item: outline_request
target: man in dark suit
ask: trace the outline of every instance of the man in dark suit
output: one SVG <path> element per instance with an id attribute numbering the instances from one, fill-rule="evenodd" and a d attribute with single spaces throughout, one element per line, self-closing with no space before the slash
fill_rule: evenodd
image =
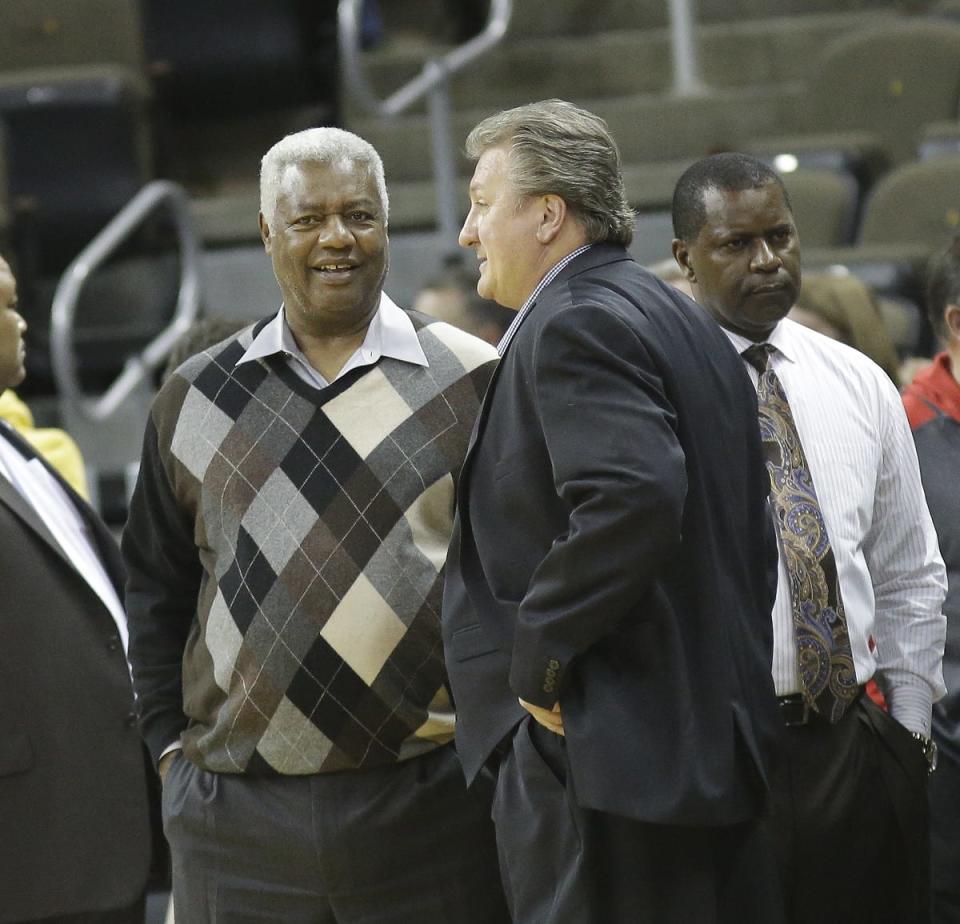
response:
<path id="1" fill-rule="evenodd" d="M 476 428 L 458 493 L 459 524 L 447 563 L 443 637 L 458 714 L 457 745 L 469 781 L 490 769 L 496 776 L 494 816 L 506 890 L 516 922 L 779 922 L 775 875 L 758 820 L 765 802 L 765 749 L 776 722 L 770 671 L 770 536 L 765 513 L 765 482 L 753 389 L 720 330 L 695 304 L 639 267 L 624 250 L 632 235 L 632 214 L 625 200 L 616 147 L 602 120 L 566 102 L 550 101 L 499 113 L 476 126 L 466 146 L 477 167 L 470 187 L 471 207 L 459 240 L 480 259 L 479 294 L 519 312 L 500 345 L 501 358 Z"/>
<path id="2" fill-rule="evenodd" d="M 0 922 L 49 921 L 71 924 L 142 924 L 151 850 L 145 755 L 139 736 L 125 651 L 125 623 L 120 598 L 123 577 L 119 552 L 105 527 L 76 493 L 7 424 L 0 424 L 0 585 L 4 592 L 0 625 Z M 16 285 L 9 266 L 0 258 L 0 389 L 15 386 L 24 378 L 23 321 L 16 309 Z"/>

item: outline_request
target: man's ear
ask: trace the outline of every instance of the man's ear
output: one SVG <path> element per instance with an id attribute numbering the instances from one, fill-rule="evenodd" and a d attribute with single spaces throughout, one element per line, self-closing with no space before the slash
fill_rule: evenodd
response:
<path id="1" fill-rule="evenodd" d="M 685 242 L 681 239 L 674 239 L 672 243 L 672 252 L 675 260 L 682 270 L 686 279 L 691 283 L 697 283 L 695 271 L 690 262 L 689 256 L 689 251 Z"/>
<path id="2" fill-rule="evenodd" d="M 271 234 L 269 226 L 262 212 L 258 212 L 258 221 L 261 239 L 263 243 L 266 253 L 271 254 Z"/>
<path id="3" fill-rule="evenodd" d="M 546 245 L 551 243 L 561 231 L 568 213 L 567 206 L 565 200 L 555 194 L 549 194 L 542 197 L 539 204 L 540 212 L 540 221 L 537 228 L 537 239 L 539 243 Z"/>
<path id="4" fill-rule="evenodd" d="M 948 304 L 944 311 L 944 321 L 949 338 L 960 342 L 960 305 L 952 304 Z"/>

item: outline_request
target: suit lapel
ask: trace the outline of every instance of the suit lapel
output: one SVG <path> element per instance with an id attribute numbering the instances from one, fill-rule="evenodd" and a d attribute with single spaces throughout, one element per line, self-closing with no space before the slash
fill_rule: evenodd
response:
<path id="1" fill-rule="evenodd" d="M 66 560 L 64 553 L 35 510 L 9 481 L 4 474 L 0 473 L 0 503 L 5 504 L 28 527 L 53 549 L 56 553 Z"/>
<path id="2" fill-rule="evenodd" d="M 622 246 L 610 244 L 597 244 L 571 261 L 529 306 L 525 315 L 515 330 L 501 360 L 497 365 L 489 383 L 469 441 L 461 471 L 460 485 L 465 485 L 474 449 L 485 427 L 492 395 L 498 379 L 505 365 L 504 360 L 509 353 L 522 327 L 529 322 L 529 318 L 545 295 L 549 294 L 551 288 L 577 274 L 601 265 L 633 259 Z M 458 504 L 463 504 L 466 495 L 458 490 Z"/>
<path id="3" fill-rule="evenodd" d="M 117 554 L 111 551 L 112 538 L 106 546 L 104 542 L 104 528 L 93 514 L 90 508 L 69 485 L 12 427 L 4 426 L 0 432 L 0 439 L 5 439 L 29 460 L 38 460 L 62 487 L 90 530 L 92 539 L 110 578 L 122 600 L 123 586 L 122 571 Z M 5 504 L 64 561 L 71 570 L 76 570 L 74 565 L 36 511 L 4 475 L 0 472 L 0 502 Z M 85 584 L 87 579 L 80 575 Z"/>

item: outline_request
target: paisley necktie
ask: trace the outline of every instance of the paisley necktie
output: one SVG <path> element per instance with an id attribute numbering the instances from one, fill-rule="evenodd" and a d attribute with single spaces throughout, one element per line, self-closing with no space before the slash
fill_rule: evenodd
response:
<path id="1" fill-rule="evenodd" d="M 758 388 L 759 420 L 765 458 L 771 485 L 771 499 L 781 549 L 789 581 L 799 672 L 804 697 L 814 710 L 831 722 L 837 722 L 859 694 L 835 560 L 808 464 L 785 392 L 768 359 L 772 347 L 768 344 L 757 344 L 744 351 L 741 356 L 760 372 Z"/>

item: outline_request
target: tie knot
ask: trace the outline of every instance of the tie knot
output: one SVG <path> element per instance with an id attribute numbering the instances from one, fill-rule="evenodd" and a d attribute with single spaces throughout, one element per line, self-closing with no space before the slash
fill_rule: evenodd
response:
<path id="1" fill-rule="evenodd" d="M 774 348 L 770 343 L 759 343 L 751 346 L 742 352 L 741 357 L 749 363 L 761 374 L 765 373 L 770 353 Z"/>

